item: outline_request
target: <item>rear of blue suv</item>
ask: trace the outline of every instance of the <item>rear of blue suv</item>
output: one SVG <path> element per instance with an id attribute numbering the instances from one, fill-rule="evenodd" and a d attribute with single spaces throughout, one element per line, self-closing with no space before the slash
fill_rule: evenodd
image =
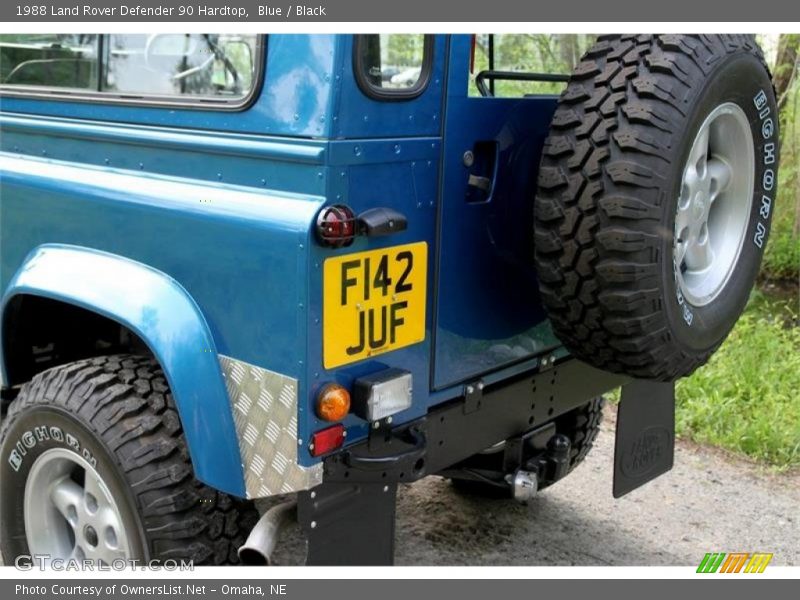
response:
<path id="1" fill-rule="evenodd" d="M 2 290 L 2 396 L 5 421 L 0 432 L 0 545 L 6 562 L 21 554 L 69 559 L 156 560 L 175 556 L 203 563 L 268 563 L 278 527 L 295 513 L 309 540 L 308 563 L 391 563 L 396 485 L 434 474 L 450 477 L 456 486 L 499 490 L 522 501 L 569 473 L 587 454 L 599 426 L 602 393 L 626 382 L 631 369 L 600 369 L 574 359 L 553 330 L 534 260 L 534 197 L 549 172 L 537 168 L 557 146 L 547 141 L 559 97 L 552 94 L 501 97 L 481 88 L 481 76 L 503 79 L 502 70 L 479 75 L 475 94 L 475 38 L 466 35 L 111 34 L 112 35 L 4 36 L 0 39 L 0 289 Z M 635 465 L 627 474 L 643 481 L 671 466 L 671 418 L 634 443 Z M 637 394 L 660 396 L 668 410 L 672 384 L 640 381 Z M 253 499 L 282 496 L 283 500 L 259 516 Z"/>

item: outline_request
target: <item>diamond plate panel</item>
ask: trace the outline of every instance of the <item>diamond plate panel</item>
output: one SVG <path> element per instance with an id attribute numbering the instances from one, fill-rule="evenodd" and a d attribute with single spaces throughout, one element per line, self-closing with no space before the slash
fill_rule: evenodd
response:
<path id="1" fill-rule="evenodd" d="M 236 427 L 245 480 L 245 487 L 248 498 L 259 498 L 309 489 L 322 483 L 322 464 L 306 468 L 297 464 L 298 448 L 297 421 L 298 380 L 223 355 L 219 355 Z"/>

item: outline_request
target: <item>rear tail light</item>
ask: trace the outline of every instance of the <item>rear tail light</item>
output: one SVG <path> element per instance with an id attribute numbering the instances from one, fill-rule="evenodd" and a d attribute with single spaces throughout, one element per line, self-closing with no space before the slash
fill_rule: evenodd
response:
<path id="1" fill-rule="evenodd" d="M 336 248 L 351 245 L 356 234 L 356 218 L 353 212 L 348 206 L 342 205 L 334 205 L 322 209 L 317 218 L 317 233 L 320 243 L 326 246 Z"/>
<path id="2" fill-rule="evenodd" d="M 316 457 L 330 452 L 342 446 L 345 438 L 345 430 L 343 425 L 339 424 L 317 432 L 312 435 L 311 442 L 309 448 L 312 456 Z"/>

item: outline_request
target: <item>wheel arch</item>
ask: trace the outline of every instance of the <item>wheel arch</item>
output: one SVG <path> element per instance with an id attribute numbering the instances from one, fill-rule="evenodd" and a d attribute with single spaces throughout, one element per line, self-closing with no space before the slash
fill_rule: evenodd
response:
<path id="1" fill-rule="evenodd" d="M 168 381 L 177 406 L 196 477 L 205 483 L 222 491 L 239 496 L 245 496 L 243 472 L 231 407 L 214 340 L 202 311 L 187 291 L 169 275 L 128 258 L 88 248 L 59 244 L 47 244 L 35 248 L 26 258 L 10 282 L 2 298 L 0 328 L 0 369 L 4 385 L 16 385 L 24 382 L 26 371 L 13 361 L 16 318 L 25 298 L 35 298 L 44 303 L 55 302 L 94 317 L 98 323 L 115 324 L 139 340 L 159 363 Z"/>

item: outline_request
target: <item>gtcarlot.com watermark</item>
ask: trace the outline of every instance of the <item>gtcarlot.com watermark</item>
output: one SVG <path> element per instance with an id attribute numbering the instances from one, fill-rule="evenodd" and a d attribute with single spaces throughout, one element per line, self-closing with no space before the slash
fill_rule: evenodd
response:
<path id="1" fill-rule="evenodd" d="M 152 560 L 148 561 L 118 558 L 108 562 L 101 560 L 70 558 L 66 559 L 53 557 L 45 554 L 37 554 L 33 555 L 19 555 L 14 562 L 14 568 L 23 571 L 41 570 L 62 571 L 123 571 L 132 569 L 174 571 L 194 571 L 194 561 L 166 559 L 168 560 Z"/>

